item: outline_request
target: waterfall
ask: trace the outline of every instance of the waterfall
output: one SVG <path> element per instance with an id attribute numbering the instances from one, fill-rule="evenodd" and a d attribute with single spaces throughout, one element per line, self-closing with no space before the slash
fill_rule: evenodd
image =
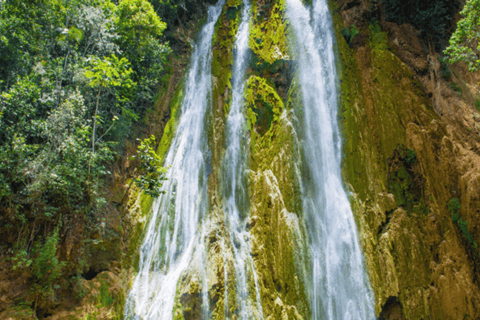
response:
<path id="1" fill-rule="evenodd" d="M 302 142 L 304 171 L 302 179 L 302 200 L 304 214 L 309 231 L 312 260 L 312 272 L 309 289 L 313 319 L 374 319 L 373 298 L 363 266 L 363 261 L 355 223 L 349 200 L 342 184 L 341 173 L 341 139 L 337 123 L 337 99 L 333 33 L 331 20 L 326 0 L 313 0 L 312 6 L 307 8 L 298 0 L 286 0 L 287 6 L 286 10 L 294 35 L 293 44 L 295 58 L 298 62 L 298 78 L 303 100 L 303 108 L 300 112 L 299 129 Z"/>
<path id="2" fill-rule="evenodd" d="M 205 134 L 205 115 L 210 103 L 211 77 L 211 48 L 215 24 L 222 10 L 224 0 L 220 0 L 216 6 L 209 8 L 207 21 L 200 34 L 191 59 L 190 69 L 185 86 L 185 93 L 181 108 L 181 117 L 173 141 L 165 159 L 165 166 L 170 167 L 167 174 L 168 179 L 164 185 L 165 194 L 156 199 L 153 207 L 152 216 L 145 232 L 145 239 L 140 249 L 139 271 L 127 298 L 125 310 L 125 319 L 158 319 L 171 320 L 177 283 L 181 275 L 187 268 L 192 257 L 195 246 L 203 247 L 198 234 L 198 223 L 205 215 L 208 207 L 206 158 L 207 150 L 207 138 Z"/>
<path id="3" fill-rule="evenodd" d="M 246 149 L 242 139 L 246 134 L 246 125 L 243 113 L 246 65 L 247 61 L 250 12 L 250 1 L 245 0 L 242 12 L 242 19 L 237 32 L 234 48 L 234 64 L 232 72 L 232 100 L 226 124 L 226 151 L 222 169 L 224 186 L 223 190 L 225 222 L 229 235 L 230 246 L 224 246 L 224 262 L 226 258 L 226 250 L 231 250 L 234 261 L 237 301 L 240 319 L 263 319 L 258 283 L 254 266 L 253 260 L 250 254 L 251 250 L 249 242 L 249 232 L 245 230 L 245 219 L 248 213 L 248 208 L 246 172 Z M 229 304 L 234 302 L 228 301 L 227 284 L 225 290 L 225 311 L 229 309 Z M 253 280 L 255 292 L 249 292 L 249 281 Z M 225 283 L 228 283 L 228 274 L 225 267 Z M 225 318 L 229 319 L 228 310 Z"/>
<path id="4" fill-rule="evenodd" d="M 139 270 L 127 298 L 125 312 L 125 319 L 172 319 L 175 297 L 189 270 L 195 269 L 201 282 L 201 307 L 204 320 L 210 318 L 214 308 L 209 306 L 210 290 L 216 290 L 217 281 L 209 285 L 206 270 L 214 270 L 208 263 L 207 228 L 226 226 L 218 253 L 223 254 L 223 271 L 212 275 L 218 278 L 223 277 L 223 305 L 225 319 L 264 319 L 258 280 L 251 252 L 250 233 L 246 225 L 250 204 L 248 199 L 246 122 L 244 115 L 244 95 L 248 53 L 248 46 L 251 4 L 244 0 L 234 47 L 234 62 L 232 72 L 232 92 L 225 130 L 225 153 L 221 166 L 221 194 L 223 215 L 219 224 L 211 223 L 208 213 L 208 149 L 206 115 L 211 105 L 212 76 L 211 72 L 212 40 L 216 23 L 226 0 L 220 0 L 218 4 L 209 8 L 207 22 L 200 32 L 190 63 L 178 126 L 165 160 L 165 166 L 170 166 L 164 186 L 165 194 L 155 200 L 150 220 L 145 230 L 145 239 L 140 249 Z M 341 178 L 341 139 L 337 123 L 337 90 L 332 25 L 326 0 L 314 0 L 312 6 L 307 8 L 298 0 L 286 0 L 286 13 L 289 20 L 293 55 L 297 61 L 297 77 L 303 102 L 295 111 L 298 115 L 297 127 L 302 153 L 302 190 L 303 216 L 308 227 L 311 256 L 311 271 L 306 282 L 307 294 L 311 300 L 312 319 L 374 319 L 373 298 L 365 273 L 353 215 Z M 231 296 L 229 282 L 235 286 Z M 226 266 L 233 265 L 233 270 Z"/>

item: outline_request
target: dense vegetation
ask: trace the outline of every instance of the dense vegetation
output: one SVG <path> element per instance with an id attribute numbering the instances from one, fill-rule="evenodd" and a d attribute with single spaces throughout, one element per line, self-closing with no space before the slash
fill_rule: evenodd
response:
<path id="1" fill-rule="evenodd" d="M 467 63 L 470 71 L 478 71 L 480 66 L 480 45 L 479 41 L 480 31 L 480 0 L 471 0 L 466 2 L 465 6 L 460 13 L 463 18 L 457 23 L 457 27 L 450 40 L 449 45 L 445 52 L 450 58 L 450 62 L 454 63 L 459 61 L 463 61 Z"/>
<path id="2" fill-rule="evenodd" d="M 453 16 L 457 11 L 459 3 L 455 0 L 419 0 L 382 0 L 385 10 L 386 20 L 399 24 L 408 23 L 412 25 L 420 31 L 421 35 L 426 41 L 430 41 L 435 45 L 436 49 L 444 48 L 448 40 L 449 35 L 448 31 L 451 27 L 451 23 Z"/>
<path id="3" fill-rule="evenodd" d="M 1 249 L 9 252 L 15 269 L 28 274 L 33 283 L 29 298 L 42 308 L 46 308 L 54 301 L 60 275 L 70 276 L 84 272 L 86 267 L 80 254 L 64 262 L 58 261 L 57 245 L 74 221 L 81 221 L 83 234 L 79 234 L 80 248 L 102 225 L 106 202 L 103 191 L 113 161 L 124 153 L 123 141 L 141 121 L 147 109 L 152 105 L 170 50 L 169 46 L 162 37 L 166 26 L 160 19 L 149 2 L 145 0 L 121 0 L 115 3 L 109 0 L 0 0 L 0 226 L 2 233 Z"/>

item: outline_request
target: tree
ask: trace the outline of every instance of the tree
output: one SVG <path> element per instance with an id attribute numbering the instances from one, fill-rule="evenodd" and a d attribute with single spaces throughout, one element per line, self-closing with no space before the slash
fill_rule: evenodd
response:
<path id="1" fill-rule="evenodd" d="M 478 71 L 480 66 L 480 0 L 468 0 L 460 13 L 463 17 L 457 24 L 457 28 L 451 37 L 447 48 L 444 53 L 449 57 L 450 64 L 462 61 L 467 63 L 470 71 Z"/>
<path id="2" fill-rule="evenodd" d="M 147 0 L 121 0 L 117 8 L 117 22 L 116 20 L 117 31 L 121 37 L 121 41 L 124 47 L 144 47 L 146 42 L 151 38 L 157 38 L 161 36 L 166 27 L 166 23 L 162 22 L 154 10 L 152 5 Z"/>
<path id="3" fill-rule="evenodd" d="M 98 88 L 96 99 L 95 112 L 93 119 L 92 140 L 92 150 L 95 154 L 95 145 L 97 141 L 95 136 L 96 134 L 96 128 L 97 118 L 100 96 L 102 89 L 112 87 L 122 87 L 126 89 L 130 89 L 136 84 L 129 78 L 132 72 L 129 61 L 125 58 L 118 59 L 113 53 L 111 56 L 104 59 L 94 59 L 92 65 L 85 70 L 85 75 L 90 81 L 89 85 L 94 88 Z M 124 100 L 122 97 L 118 96 L 119 100 Z"/>
<path id="4" fill-rule="evenodd" d="M 167 57 L 171 51 L 168 43 L 164 43 L 161 38 L 166 27 L 166 23 L 162 22 L 153 9 L 153 6 L 146 0 L 121 0 L 117 8 L 115 25 L 117 32 L 120 36 L 117 41 L 119 47 L 131 63 L 133 72 L 132 79 L 137 83 L 137 87 L 134 106 L 136 112 L 142 114 L 151 106 L 151 102 L 154 98 L 167 61 Z"/>

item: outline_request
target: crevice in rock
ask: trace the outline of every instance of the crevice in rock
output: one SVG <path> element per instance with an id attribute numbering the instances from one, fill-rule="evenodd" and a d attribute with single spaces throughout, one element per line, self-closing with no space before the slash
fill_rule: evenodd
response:
<path id="1" fill-rule="evenodd" d="M 35 313 L 36 313 L 37 318 L 41 320 L 46 318 L 52 316 L 52 313 L 48 312 L 44 309 L 38 308 Z"/>
<path id="2" fill-rule="evenodd" d="M 383 222 L 380 226 L 378 230 L 378 237 L 382 236 L 380 235 L 386 232 L 388 228 L 388 225 L 392 217 L 393 213 L 396 210 L 391 210 L 384 213 L 386 214 L 386 218 L 385 222 Z"/>
<path id="3" fill-rule="evenodd" d="M 405 320 L 405 318 L 403 312 L 403 308 L 399 300 L 398 301 L 398 297 L 390 296 L 382 307 L 382 310 L 379 316 L 378 320 Z"/>
<path id="4" fill-rule="evenodd" d="M 87 272 L 82 274 L 82 278 L 83 278 L 87 280 L 91 280 L 95 278 L 98 274 L 107 270 L 96 270 L 92 268 L 90 268 Z"/>

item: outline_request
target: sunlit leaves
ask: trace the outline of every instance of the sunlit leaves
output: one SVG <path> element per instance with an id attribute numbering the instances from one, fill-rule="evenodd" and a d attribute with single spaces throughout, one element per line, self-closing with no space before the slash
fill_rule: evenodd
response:
<path id="1" fill-rule="evenodd" d="M 122 42 L 129 46 L 138 46 L 143 47 L 145 41 L 152 37 L 160 37 L 166 27 L 165 23 L 161 21 L 155 12 L 152 5 L 146 0 L 121 0 L 117 8 L 117 20 L 116 22 L 117 30 L 121 37 Z"/>
<path id="2" fill-rule="evenodd" d="M 130 79 L 130 75 L 132 72 L 129 61 L 124 57 L 120 59 L 115 55 L 113 54 L 109 57 L 105 57 L 105 59 L 93 58 L 92 66 L 86 67 L 85 75 L 90 81 L 89 85 L 92 87 L 96 87 L 100 86 L 104 87 L 125 85 L 126 86 L 132 86 L 133 84 Z"/>
<path id="3" fill-rule="evenodd" d="M 480 37 L 480 0 L 468 0 L 460 13 L 463 17 L 457 24 L 457 28 L 450 40 L 450 43 L 445 52 L 449 57 L 451 63 L 462 61 L 467 63 L 470 71 L 478 71 L 480 66 L 480 45 L 479 41 Z"/>

